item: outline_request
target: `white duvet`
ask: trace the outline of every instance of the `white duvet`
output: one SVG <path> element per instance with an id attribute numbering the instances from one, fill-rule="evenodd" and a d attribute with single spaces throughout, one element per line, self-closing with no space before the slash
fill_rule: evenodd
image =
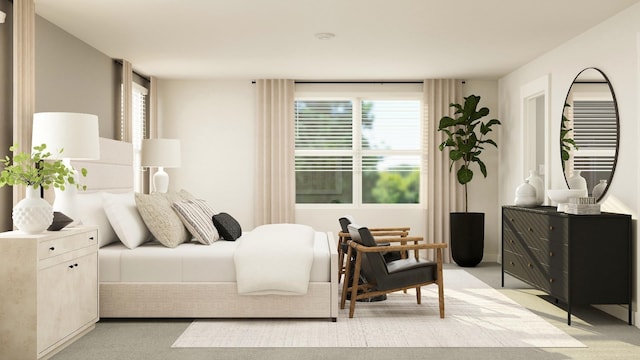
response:
<path id="1" fill-rule="evenodd" d="M 295 224 L 270 224 L 257 227 L 250 232 L 244 234 L 236 241 L 239 242 L 234 255 L 238 293 L 248 295 L 264 295 L 268 294 L 289 295 L 301 295 L 307 292 L 313 258 L 313 254 L 315 231 L 310 226 Z"/>

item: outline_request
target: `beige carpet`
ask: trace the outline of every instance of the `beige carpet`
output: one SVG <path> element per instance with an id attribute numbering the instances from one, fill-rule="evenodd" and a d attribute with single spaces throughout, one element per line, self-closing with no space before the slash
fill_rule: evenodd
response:
<path id="1" fill-rule="evenodd" d="M 218 319 L 194 321 L 174 343 L 172 347 L 584 347 L 586 346 L 463 270 L 448 268 L 445 272 L 445 319 L 439 318 L 436 286 L 423 287 L 421 306 L 415 303 L 415 294 L 396 293 L 388 295 L 388 301 L 357 304 L 354 318 L 348 319 L 348 307 L 340 312 L 338 321 L 334 323 L 327 320 L 302 320 L 292 319 L 274 320 L 236 319 L 232 320 Z"/>

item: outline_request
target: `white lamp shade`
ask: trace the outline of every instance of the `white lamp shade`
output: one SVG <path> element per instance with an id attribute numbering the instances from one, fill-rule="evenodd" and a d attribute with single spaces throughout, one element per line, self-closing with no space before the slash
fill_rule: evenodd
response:
<path id="1" fill-rule="evenodd" d="M 180 143 L 179 139 L 143 139 L 141 151 L 141 165 L 145 167 L 166 167 L 171 168 L 180 167 L 181 160 Z"/>
<path id="2" fill-rule="evenodd" d="M 56 112 L 44 112 L 34 114 L 33 123 L 32 146 L 39 146 L 46 143 L 46 150 L 52 153 L 51 159 L 63 159 L 90 160 L 100 158 L 99 134 L 98 118 L 96 115 L 80 113 Z M 62 153 L 58 152 L 62 149 Z"/>

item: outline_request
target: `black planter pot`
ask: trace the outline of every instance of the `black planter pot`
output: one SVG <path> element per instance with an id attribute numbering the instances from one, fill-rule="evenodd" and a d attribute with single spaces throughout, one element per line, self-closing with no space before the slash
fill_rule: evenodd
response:
<path id="1" fill-rule="evenodd" d="M 456 264 L 463 267 L 473 267 L 482 262 L 484 245 L 484 213 L 462 213 L 450 213 L 450 244 L 452 257 Z"/>

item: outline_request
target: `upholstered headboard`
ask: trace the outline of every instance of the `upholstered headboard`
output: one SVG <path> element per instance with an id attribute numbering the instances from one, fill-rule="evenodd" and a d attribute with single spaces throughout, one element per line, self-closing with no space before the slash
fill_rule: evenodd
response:
<path id="1" fill-rule="evenodd" d="M 131 143 L 105 138 L 100 138 L 100 160 L 94 160 L 72 161 L 73 167 L 77 169 L 85 168 L 89 171 L 86 177 L 80 178 L 80 182 L 87 186 L 87 192 L 93 192 L 102 191 L 118 193 L 133 190 L 133 178 L 135 169 L 133 167 L 133 146 Z"/>

